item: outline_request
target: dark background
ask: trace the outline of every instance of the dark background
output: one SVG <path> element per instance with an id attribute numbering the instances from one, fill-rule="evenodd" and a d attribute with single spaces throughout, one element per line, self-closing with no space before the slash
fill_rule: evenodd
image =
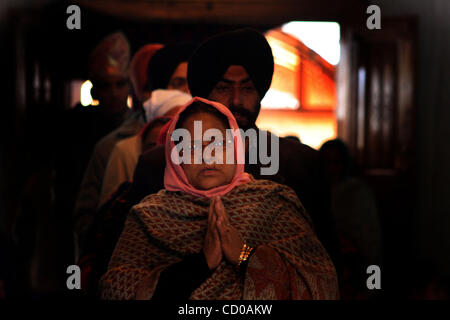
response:
<path id="1" fill-rule="evenodd" d="M 343 65 L 350 71 L 342 77 L 350 87 L 341 95 L 350 97 L 338 106 L 338 110 L 348 110 L 343 119 L 339 119 L 338 133 L 349 145 L 364 176 L 375 192 L 384 230 L 385 265 L 382 286 L 390 297 L 407 296 L 421 282 L 436 276 L 444 282 L 450 274 L 450 143 L 450 0 L 389 0 L 367 1 L 360 0 L 232 1 L 143 1 L 25 1 L 7 0 L 0 3 L 1 82 L 0 153 L 0 231 L 7 244 L 15 241 L 12 232 L 27 179 L 33 173 L 45 170 L 51 166 L 50 158 L 57 114 L 70 107 L 69 84 L 71 79 L 85 79 L 87 75 L 86 62 L 90 52 L 105 35 L 121 29 L 129 39 L 133 53 L 143 44 L 150 42 L 200 41 L 213 34 L 242 26 L 252 26 L 263 31 L 293 20 L 314 20 L 339 21 L 343 35 Z M 382 110 L 392 110 L 392 119 L 379 118 L 382 133 L 382 123 L 391 123 L 389 134 L 384 140 L 377 130 L 372 132 L 370 113 L 366 113 L 362 127 L 355 124 L 358 109 L 355 84 L 352 76 L 360 65 L 367 67 L 368 80 L 380 67 L 391 64 L 395 71 L 391 79 L 395 85 L 393 101 L 381 106 Z M 380 5 L 382 17 L 382 30 L 369 32 L 365 26 L 368 4 Z M 66 25 L 66 7 L 77 3 L 81 8 L 81 30 L 67 30 Z M 366 110 L 378 110 L 370 104 L 378 93 L 369 90 L 365 96 Z M 362 146 L 357 144 L 361 131 L 365 133 Z M 379 152 L 371 154 L 374 144 L 379 146 Z M 390 79 L 382 77 L 381 84 Z M 405 60 L 412 62 L 403 66 Z"/>

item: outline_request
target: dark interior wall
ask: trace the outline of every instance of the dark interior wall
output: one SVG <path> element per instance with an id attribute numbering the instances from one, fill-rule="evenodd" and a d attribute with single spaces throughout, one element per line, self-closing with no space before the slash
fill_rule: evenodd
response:
<path id="1" fill-rule="evenodd" d="M 18 187 L 13 178 L 14 165 L 17 146 L 16 139 L 15 96 L 15 83 L 16 77 L 14 59 L 15 34 L 14 25 L 14 16 L 13 12 L 36 4 L 41 5 L 49 1 L 33 0 L 2 0 L 0 4 L 0 69 L 2 72 L 2 78 L 0 82 L 2 86 L 1 93 L 2 98 L 0 122 L 0 232 L 5 232 L 9 223 L 7 216 L 7 212 L 14 210 L 15 196 Z"/>
<path id="2" fill-rule="evenodd" d="M 419 258 L 426 259 L 438 266 L 442 271 L 450 275 L 450 208 L 450 145 L 449 141 L 450 131 L 450 15 L 450 1 L 446 0 L 413 1 L 409 0 L 375 0 L 371 2 L 380 6 L 382 15 L 416 15 L 418 19 L 418 39 L 416 96 L 417 100 L 417 132 L 416 136 L 417 160 L 417 189 L 418 198 L 414 200 L 417 207 L 417 216 L 413 222 L 415 239 L 410 239 L 415 242 L 414 246 Z"/>

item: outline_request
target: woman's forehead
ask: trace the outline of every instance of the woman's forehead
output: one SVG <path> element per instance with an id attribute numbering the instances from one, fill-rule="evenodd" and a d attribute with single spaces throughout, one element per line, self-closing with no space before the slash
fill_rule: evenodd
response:
<path id="1" fill-rule="evenodd" d="M 202 131 L 204 131 L 213 128 L 221 130 L 225 130 L 227 128 L 221 119 L 217 116 L 211 113 L 207 112 L 199 112 L 191 115 L 187 117 L 185 121 L 183 122 L 182 127 L 183 127 L 189 130 L 194 128 L 194 122 L 199 121 L 201 121 Z"/>

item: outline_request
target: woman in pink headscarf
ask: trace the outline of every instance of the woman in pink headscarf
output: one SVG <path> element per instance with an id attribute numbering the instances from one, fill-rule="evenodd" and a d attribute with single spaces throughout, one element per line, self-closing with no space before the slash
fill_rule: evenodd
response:
<path id="1" fill-rule="evenodd" d="M 166 150 L 165 189 L 146 197 L 130 211 L 122 234 L 111 259 L 108 269 L 100 284 L 102 299 L 338 299 L 338 289 L 335 269 L 327 253 L 315 235 L 309 217 L 295 194 L 289 187 L 265 180 L 255 180 L 244 171 L 244 152 L 242 140 L 236 121 L 229 110 L 221 104 L 196 97 L 179 110 L 169 126 L 166 138 Z M 174 143 L 181 134 L 184 138 L 179 144 Z M 201 130 L 196 122 L 201 120 Z M 215 139 L 207 139 L 208 134 Z"/>

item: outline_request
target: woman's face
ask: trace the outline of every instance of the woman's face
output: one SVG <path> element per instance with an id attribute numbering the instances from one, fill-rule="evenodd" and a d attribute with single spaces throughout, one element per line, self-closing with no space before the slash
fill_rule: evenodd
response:
<path id="1" fill-rule="evenodd" d="M 226 154 L 225 150 L 226 146 L 226 141 L 215 141 L 217 146 L 217 142 L 223 146 L 223 151 L 219 154 L 215 154 L 215 149 L 211 154 L 215 160 L 210 164 L 206 164 L 203 158 L 201 164 L 194 164 L 193 157 L 191 159 L 191 164 L 181 164 L 182 167 L 190 184 L 194 187 L 200 190 L 206 190 L 227 184 L 231 182 L 234 176 L 236 168 L 236 163 L 226 164 Z M 202 135 L 209 129 L 215 128 L 221 131 L 224 138 L 226 140 L 226 128 L 221 120 L 209 113 L 203 112 L 191 115 L 187 118 L 182 125 L 182 127 L 188 130 L 191 136 L 191 146 L 200 144 L 194 141 L 194 121 L 202 121 Z M 202 141 L 203 151 L 204 152 L 206 146 L 214 141 Z M 219 164 L 215 162 L 222 162 Z"/>

